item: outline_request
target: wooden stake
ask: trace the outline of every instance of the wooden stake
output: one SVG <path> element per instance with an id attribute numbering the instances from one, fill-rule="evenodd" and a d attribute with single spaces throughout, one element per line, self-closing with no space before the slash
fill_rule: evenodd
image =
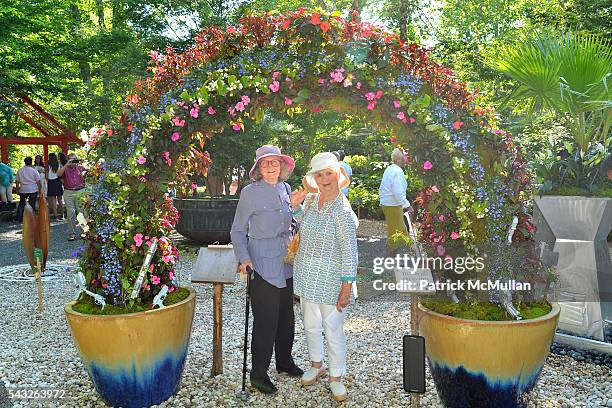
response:
<path id="1" fill-rule="evenodd" d="M 35 278 L 37 283 L 38 297 L 38 311 L 41 312 L 43 311 L 42 293 L 41 272 L 41 257 L 37 255 L 36 260 L 36 265 Z"/>
<path id="2" fill-rule="evenodd" d="M 222 341 L 222 296 L 224 285 L 223 283 L 213 283 L 213 292 L 214 290 L 213 299 L 213 360 L 211 372 L 212 377 L 223 373 Z"/>

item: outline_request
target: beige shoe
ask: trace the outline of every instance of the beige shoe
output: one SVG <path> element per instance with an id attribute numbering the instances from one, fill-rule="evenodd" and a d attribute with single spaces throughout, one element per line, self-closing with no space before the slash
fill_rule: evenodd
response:
<path id="1" fill-rule="evenodd" d="M 343 401 L 347 399 L 347 392 L 345 387 L 341 381 L 332 381 L 334 382 L 330 382 L 330 389 L 332 393 L 332 398 L 336 401 Z"/>
<path id="2" fill-rule="evenodd" d="M 303 386 L 308 386 L 313 384 L 317 381 L 319 377 L 321 377 L 326 374 L 326 370 L 322 368 L 320 368 L 310 367 L 303 375 L 301 381 Z"/>

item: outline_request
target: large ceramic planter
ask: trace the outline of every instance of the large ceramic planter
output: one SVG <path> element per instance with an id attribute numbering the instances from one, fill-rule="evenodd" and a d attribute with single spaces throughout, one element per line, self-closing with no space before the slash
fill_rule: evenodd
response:
<path id="1" fill-rule="evenodd" d="M 534 222 L 537 229 L 534 240 L 547 242 L 559 256 L 557 267 L 559 277 L 558 288 L 558 298 L 561 309 L 559 328 L 581 335 L 591 336 L 603 341 L 603 323 L 605 319 L 612 319 L 612 263 L 606 238 L 612 228 L 612 198 L 597 198 L 565 196 L 544 196 L 534 198 Z"/>
<path id="2" fill-rule="evenodd" d="M 483 408 L 526 407 L 529 394 L 534 388 L 542 370 L 554 336 L 560 309 L 555 303 L 550 313 L 540 318 L 520 321 L 509 321 L 493 322 L 462 319 L 439 314 L 419 305 L 421 316 L 419 328 L 421 335 L 425 337 L 427 358 L 437 392 L 445 406 L 451 408 Z"/>
<path id="3" fill-rule="evenodd" d="M 174 199 L 174 205 L 177 209 L 180 216 L 176 228 L 178 233 L 198 243 L 207 245 L 217 242 L 221 244 L 226 244 L 231 241 L 230 232 L 238 202 L 238 199 L 224 198 L 206 198 L 204 199 Z"/>
<path id="4" fill-rule="evenodd" d="M 97 391 L 108 405 L 124 407 L 146 407 L 163 402 L 176 392 L 179 386 L 188 348 L 194 313 L 196 295 L 194 289 L 190 289 L 190 296 L 181 302 L 161 309 L 122 315 L 85 315 L 72 310 L 73 301 L 65 305 L 65 312 L 74 341 L 80 353 L 82 361 Z"/>

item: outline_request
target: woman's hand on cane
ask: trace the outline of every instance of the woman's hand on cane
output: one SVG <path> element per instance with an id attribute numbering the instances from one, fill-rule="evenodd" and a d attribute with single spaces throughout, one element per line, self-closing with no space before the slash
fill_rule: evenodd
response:
<path id="1" fill-rule="evenodd" d="M 239 269 L 240 273 L 245 274 L 247 273 L 247 267 L 249 267 L 252 269 L 253 269 L 253 265 L 251 261 L 252 260 L 246 260 L 241 263 L 240 262 Z"/>

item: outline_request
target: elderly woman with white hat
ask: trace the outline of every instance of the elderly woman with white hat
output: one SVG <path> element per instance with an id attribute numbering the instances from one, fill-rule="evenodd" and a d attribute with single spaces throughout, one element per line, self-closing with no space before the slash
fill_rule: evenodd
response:
<path id="1" fill-rule="evenodd" d="M 300 222 L 300 244 L 295 258 L 294 269 L 294 291 L 300 297 L 303 319 L 309 354 L 312 366 L 302 377 L 302 385 L 313 385 L 325 372 L 322 366 L 323 352 L 323 332 L 327 343 L 329 362 L 329 382 L 333 400 L 341 401 L 347 398 L 347 391 L 340 378 L 345 374 L 346 358 L 346 340 L 343 328 L 347 307 L 351 301 L 352 285 L 355 280 L 357 267 L 357 247 L 356 232 L 358 221 L 341 189 L 349 185 L 350 181 L 334 154 L 326 152 L 318 154 L 312 158 L 310 170 L 303 179 L 305 189 L 292 194 L 291 201 L 295 216 Z"/>
<path id="2" fill-rule="evenodd" d="M 274 394 L 277 390 L 267 373 L 274 348 L 276 359 L 276 368 L 279 373 L 284 373 L 296 377 L 302 376 L 303 372 L 294 362 L 292 355 L 292 348 L 294 339 L 293 278 L 292 266 L 284 262 L 290 237 L 292 214 L 290 206 L 290 187 L 285 181 L 295 167 L 294 159 L 287 155 L 283 155 L 277 146 L 265 145 L 257 149 L 255 163 L 248 174 L 254 182 L 242 189 L 231 231 L 231 236 L 235 254 L 240 264 L 240 270 L 244 273 L 249 265 L 255 271 L 250 286 L 251 305 L 254 317 L 251 346 L 252 356 L 252 366 L 250 374 L 251 386 L 266 394 Z"/>

